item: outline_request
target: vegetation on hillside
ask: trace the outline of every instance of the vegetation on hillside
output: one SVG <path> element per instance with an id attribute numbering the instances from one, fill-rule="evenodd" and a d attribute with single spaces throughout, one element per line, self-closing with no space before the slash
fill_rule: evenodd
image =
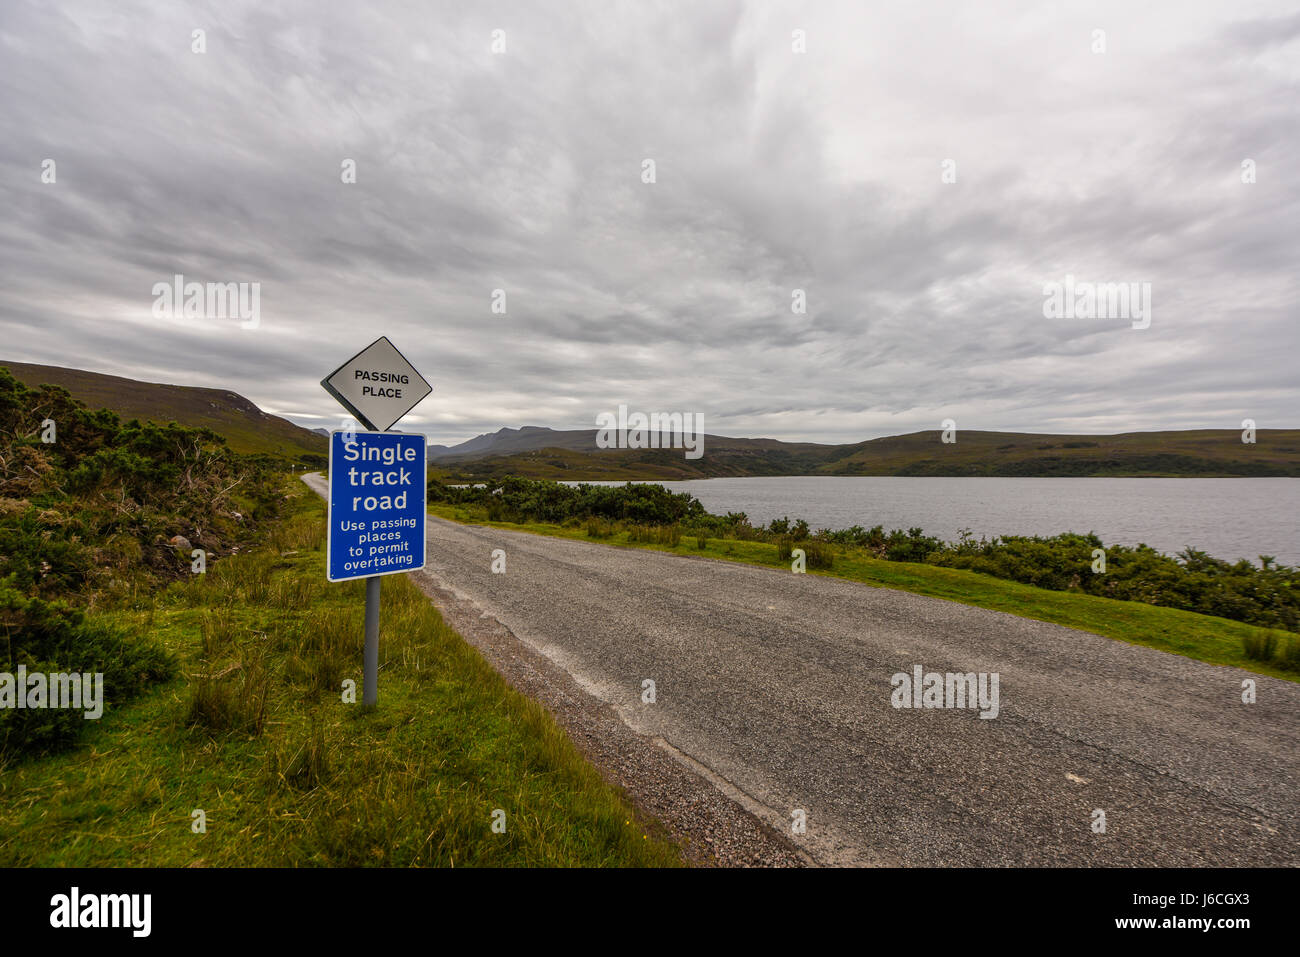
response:
<path id="1" fill-rule="evenodd" d="M 327 447 L 324 437 L 281 418 L 264 412 L 247 398 L 227 390 L 144 382 L 121 377 L 60 367 L 13 362 L 0 362 L 16 379 L 33 388 L 46 383 L 67 389 L 74 397 L 91 408 L 104 408 L 115 412 L 123 418 L 163 424 L 174 421 L 190 428 L 208 429 L 220 434 L 231 451 L 249 454 L 263 454 L 313 468 L 325 466 Z"/>
<path id="2" fill-rule="evenodd" d="M 175 661 L 149 637 L 125 633 L 85 614 L 86 610 L 144 602 L 158 586 L 190 576 L 196 548 L 213 558 L 236 551 L 278 514 L 279 481 L 266 459 L 234 455 L 215 432 L 122 420 L 111 411 L 90 411 L 59 386 L 28 388 L 0 368 L 0 671 L 7 672 L 104 674 L 104 699 L 116 705 L 175 673 Z M 86 721 L 75 709 L 0 709 L 0 759 L 57 750 L 74 742 Z"/>
<path id="3" fill-rule="evenodd" d="M 920 432 L 844 445 L 825 445 L 717 438 L 699 459 L 686 459 L 681 449 L 598 449 L 549 448 L 503 454 L 482 453 L 434 461 L 435 476 L 448 483 L 494 481 L 513 476 L 570 481 L 630 480 L 665 481 L 718 477 L 819 475 L 823 476 L 1112 477 L 1193 476 L 1197 477 L 1300 476 L 1300 429 L 1258 429 L 1253 443 L 1243 443 L 1241 432 L 1230 430 L 1170 431 L 1091 436 L 965 431 L 956 432 L 956 442 L 943 443 L 941 431 Z"/>

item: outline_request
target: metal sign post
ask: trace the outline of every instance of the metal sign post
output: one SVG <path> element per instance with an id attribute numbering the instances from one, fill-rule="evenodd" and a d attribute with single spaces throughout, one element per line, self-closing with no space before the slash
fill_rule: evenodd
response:
<path id="1" fill-rule="evenodd" d="M 377 705 L 378 694 L 377 681 L 380 593 L 381 579 L 378 575 L 366 578 L 365 631 L 365 639 L 363 657 L 363 706 L 370 707 Z"/>
<path id="2" fill-rule="evenodd" d="M 322 380 L 322 385 L 371 431 L 333 431 L 330 437 L 327 554 L 327 577 L 330 582 L 366 579 L 365 630 L 363 660 L 363 707 L 377 705 L 378 644 L 381 576 L 424 568 L 427 482 L 427 445 L 423 435 L 387 431 L 433 389 L 384 336 Z"/>

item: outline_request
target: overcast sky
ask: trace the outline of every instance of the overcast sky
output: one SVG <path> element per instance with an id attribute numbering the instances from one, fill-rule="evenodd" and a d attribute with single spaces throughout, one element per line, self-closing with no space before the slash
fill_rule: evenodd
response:
<path id="1" fill-rule="evenodd" d="M 434 393 L 398 426 L 450 444 L 505 425 L 591 428 L 604 409 L 701 412 L 709 433 L 840 442 L 937 427 L 1073 432 L 1300 425 L 1300 13 L 1295 2 L 1042 3 L 517 3 L 3 2 L 0 15 L 0 357 L 236 391 L 302 424 L 335 428 L 342 412 L 318 379 L 383 333 L 434 383 Z M 260 325 L 246 329 L 228 318 L 155 318 L 153 286 L 179 272 L 189 281 L 260 283 Z M 1078 281 L 1151 283 L 1152 320 L 1044 318 L 1044 283 Z M 493 290 L 505 290 L 505 316 L 491 312 Z M 791 311 L 794 289 L 806 291 L 807 313 Z M 54 159 L 55 182 L 42 182 L 44 160 Z"/>

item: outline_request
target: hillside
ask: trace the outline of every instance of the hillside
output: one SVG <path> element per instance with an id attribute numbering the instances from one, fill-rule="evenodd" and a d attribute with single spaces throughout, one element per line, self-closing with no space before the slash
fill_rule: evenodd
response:
<path id="1" fill-rule="evenodd" d="M 1237 430 L 1160 431 L 1104 435 L 1087 435 L 960 431 L 954 444 L 943 444 L 940 431 L 919 432 L 840 446 L 706 436 L 703 458 L 688 461 L 681 450 L 595 450 L 594 431 L 559 432 L 542 429 L 509 429 L 436 453 L 431 450 L 435 474 L 447 480 L 497 478 L 509 475 L 566 480 L 666 480 L 732 476 L 827 475 L 900 476 L 1132 476 L 1137 477 L 1170 476 L 1224 477 L 1243 476 L 1300 476 L 1300 429 L 1260 429 L 1254 445 L 1243 444 Z M 529 449 L 528 445 L 558 437 L 564 441 Z"/>
<path id="2" fill-rule="evenodd" d="M 504 455 L 545 450 L 560 450 L 584 453 L 604 453 L 611 450 L 598 449 L 595 442 L 597 430 L 561 430 L 532 426 L 519 428 L 503 428 L 493 433 L 485 433 L 455 446 L 429 445 L 430 459 L 444 459 L 450 461 L 466 461 L 488 455 Z M 704 448 L 709 451 L 750 452 L 757 451 L 779 451 L 798 456 L 811 456 L 808 461 L 818 461 L 835 450 L 847 447 L 812 443 L 793 443 L 770 439 L 737 438 L 704 434 Z"/>
<path id="3" fill-rule="evenodd" d="M 452 447 L 431 444 L 429 451 L 434 476 L 446 480 L 477 480 L 514 475 L 565 480 L 672 480 L 733 476 L 848 475 L 879 476 L 1300 476 L 1300 429 L 1259 429 L 1255 445 L 1242 444 L 1238 430 L 1168 431 L 1094 435 L 958 431 L 956 443 L 944 444 L 936 430 L 839 445 L 705 435 L 703 458 L 688 460 L 680 449 L 597 449 L 594 430 L 559 430 L 528 426 L 486 433 Z M 225 436 L 232 450 L 277 455 L 320 466 L 328 449 L 324 430 L 309 430 L 263 411 L 243 396 L 230 391 L 151 383 L 86 371 L 0 360 L 17 379 L 31 386 L 46 383 L 62 386 L 91 408 L 104 407 L 130 418 L 209 428 Z"/>
<path id="4" fill-rule="evenodd" d="M 942 444 L 938 430 L 867 441 L 819 470 L 820 474 L 851 475 L 1126 476 L 1300 476 L 1300 429 L 1258 430 L 1255 444 L 1243 444 L 1238 430 L 1204 430 L 1141 432 L 1110 435 L 1046 434 L 960 431 L 954 444 Z"/>
<path id="5" fill-rule="evenodd" d="M 14 377 L 32 388 L 44 383 L 60 386 L 91 408 L 109 408 L 127 420 L 135 418 L 163 423 L 174 421 L 192 428 L 205 427 L 224 435 L 231 450 L 246 453 L 264 453 L 321 465 L 327 452 L 326 439 L 285 419 L 267 413 L 239 394 L 224 390 L 143 382 L 127 378 L 75 369 L 0 360 L 0 368 L 8 368 Z"/>

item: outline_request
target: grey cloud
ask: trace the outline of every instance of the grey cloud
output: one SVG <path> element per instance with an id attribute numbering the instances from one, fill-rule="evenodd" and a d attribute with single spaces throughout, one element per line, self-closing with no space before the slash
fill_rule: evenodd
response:
<path id="1" fill-rule="evenodd" d="M 1094 57 L 1078 16 L 1049 17 L 1027 2 L 954 25 L 944 4 L 911 5 L 884 19 L 853 4 L 432 4 L 147 4 L 140 0 L 104 10 L 92 3 L 8 3 L 0 14 L 0 205 L 0 315 L 8 357 L 230 389 L 319 425 L 339 414 L 316 380 L 373 337 L 387 333 L 436 385 L 406 424 L 446 443 L 504 425 L 586 426 L 613 404 L 704 411 L 712 432 L 840 442 L 929 427 L 951 414 L 966 428 L 1065 430 L 1218 426 L 1249 410 L 1258 421 L 1294 425 L 1297 282 L 1293 264 L 1300 189 L 1288 169 L 1299 140 L 1292 50 L 1300 19 L 1281 1 L 1244 20 L 1234 4 L 1099 7 L 1112 52 Z M 253 331 L 156 321 L 149 289 L 178 271 L 195 280 L 262 282 L 263 328 Z M 1156 313 L 1148 331 L 1119 322 L 1051 322 L 1042 317 L 1042 284 L 1070 273 L 1083 280 L 1152 282 Z M 808 29 L 809 53 L 790 54 L 791 28 Z M 938 161 L 957 158 L 958 183 L 940 184 Z M 208 53 L 189 52 L 192 28 L 207 28 Z M 58 184 L 40 183 L 39 162 L 58 160 Z M 494 288 L 507 290 L 508 316 L 489 313 Z M 792 289 L 807 290 L 808 315 L 790 313 Z M 1259 182 L 1240 184 L 1240 161 L 1259 163 Z M 357 161 L 358 183 L 340 183 L 343 159 Z M 506 30 L 508 53 L 488 52 L 495 28 Z M 656 160 L 658 183 L 640 182 L 642 159 Z"/>

